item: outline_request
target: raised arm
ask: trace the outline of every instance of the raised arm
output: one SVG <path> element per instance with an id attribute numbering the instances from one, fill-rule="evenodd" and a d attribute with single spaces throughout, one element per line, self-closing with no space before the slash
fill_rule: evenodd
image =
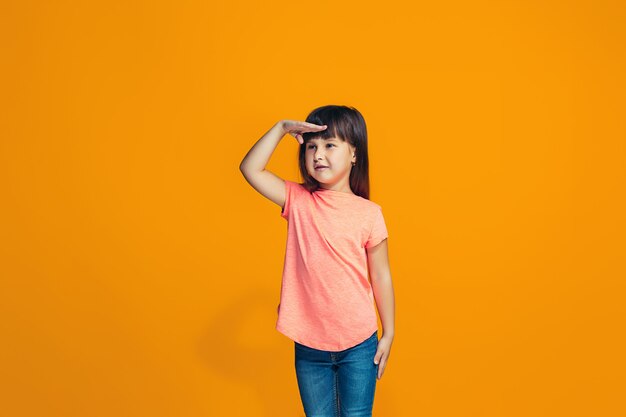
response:
<path id="1" fill-rule="evenodd" d="M 257 141 L 247 153 L 241 162 L 239 168 L 247 182 L 256 190 L 261 194 L 281 207 L 284 207 L 285 199 L 285 184 L 284 180 L 265 168 L 278 144 L 284 136 L 288 133 L 294 136 L 301 145 L 303 142 L 302 133 L 310 131 L 317 131 L 324 130 L 327 126 L 321 126 L 305 122 L 288 120 L 282 120 L 278 122 Z"/>
<path id="2" fill-rule="evenodd" d="M 278 122 L 257 141 L 247 153 L 241 162 L 239 168 L 247 182 L 258 192 L 270 200 L 283 207 L 285 202 L 285 185 L 284 180 L 265 168 L 277 146 L 286 133 L 284 129 L 284 120 Z"/>

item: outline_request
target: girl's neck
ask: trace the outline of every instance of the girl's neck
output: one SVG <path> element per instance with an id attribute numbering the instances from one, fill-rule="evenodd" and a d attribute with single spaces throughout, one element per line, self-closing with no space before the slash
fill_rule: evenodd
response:
<path id="1" fill-rule="evenodd" d="M 320 186 L 317 191 L 330 192 L 349 195 L 356 196 L 350 189 L 346 191 L 344 190 L 339 190 L 327 188 L 324 188 Z"/>

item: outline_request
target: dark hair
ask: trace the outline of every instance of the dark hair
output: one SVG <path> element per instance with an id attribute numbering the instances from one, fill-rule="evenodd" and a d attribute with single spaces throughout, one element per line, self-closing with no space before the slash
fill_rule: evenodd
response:
<path id="1" fill-rule="evenodd" d="M 303 143 L 299 148 L 299 169 L 304 181 L 303 185 L 309 192 L 313 192 L 320 188 L 319 182 L 309 175 L 306 169 L 305 156 L 307 141 L 313 139 L 327 139 L 335 137 L 347 142 L 355 148 L 356 164 L 351 169 L 349 180 L 351 190 L 357 195 L 369 200 L 369 170 L 366 123 L 360 112 L 354 107 L 335 105 L 329 105 L 316 108 L 310 112 L 305 121 L 309 123 L 328 126 L 325 130 L 314 132 L 306 132 L 302 135 Z"/>

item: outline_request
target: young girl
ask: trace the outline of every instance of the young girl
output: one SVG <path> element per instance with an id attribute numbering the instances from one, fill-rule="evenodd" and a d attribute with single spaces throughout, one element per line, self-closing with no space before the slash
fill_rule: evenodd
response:
<path id="1" fill-rule="evenodd" d="M 286 251 L 276 329 L 294 341 L 296 375 L 304 411 L 308 417 L 371 416 L 372 412 L 376 380 L 382 377 L 390 352 L 394 336 L 394 296 L 388 259 L 387 232 L 381 206 L 369 200 L 369 181 L 367 135 L 365 122 L 360 112 L 352 107 L 329 105 L 312 110 L 305 122 L 282 119 L 254 144 L 241 163 L 240 169 L 246 180 L 257 191 L 281 207 L 281 216 L 288 221 Z M 278 143 L 288 133 L 299 142 L 299 169 L 304 181 L 299 183 L 281 179 L 265 168 Z M 380 341 L 377 336 L 378 327 L 374 299 L 384 328 Z"/>

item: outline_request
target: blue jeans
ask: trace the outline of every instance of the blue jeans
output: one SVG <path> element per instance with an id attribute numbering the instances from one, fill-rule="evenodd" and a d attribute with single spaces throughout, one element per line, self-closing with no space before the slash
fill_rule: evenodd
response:
<path id="1" fill-rule="evenodd" d="M 374 332 L 368 339 L 351 348 L 337 352 L 318 350 L 295 342 L 295 364 L 298 386 L 306 417 L 371 417 L 378 369 L 378 365 L 374 363 L 374 357 L 377 350 L 378 342 L 377 332 Z"/>

